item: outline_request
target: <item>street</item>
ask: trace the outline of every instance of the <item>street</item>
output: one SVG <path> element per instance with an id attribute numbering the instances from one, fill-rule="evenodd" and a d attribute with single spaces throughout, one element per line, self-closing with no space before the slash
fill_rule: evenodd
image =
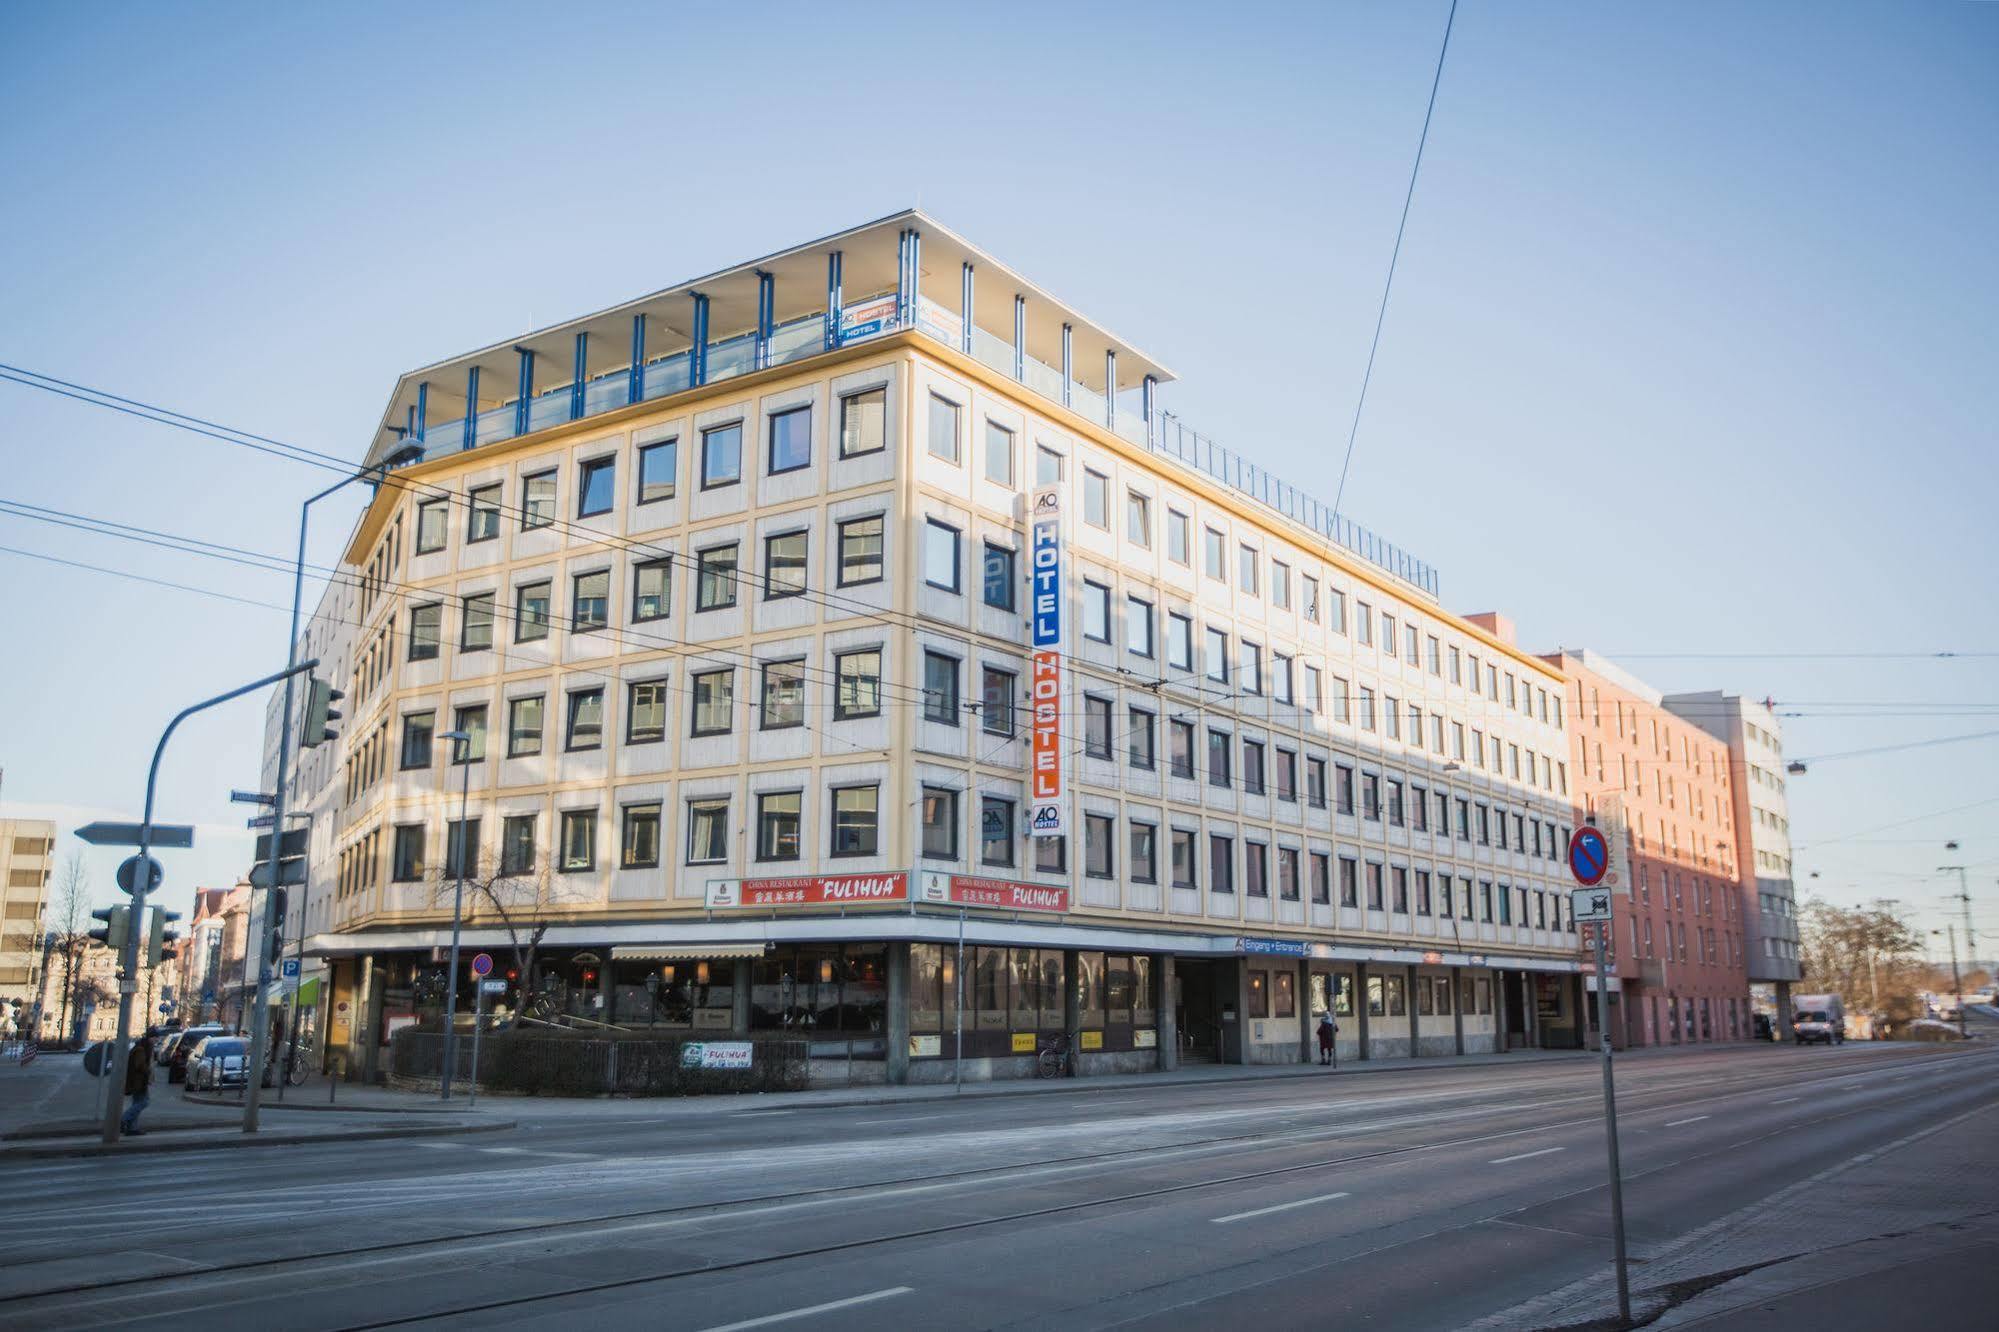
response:
<path id="1" fill-rule="evenodd" d="M 140 1324 L 354 1328 L 409 1324 L 532 1326 L 583 1314 L 675 1327 L 826 1326 L 1210 1326 L 1219 1321 L 1409 1328 L 1574 1326 L 1602 1313 L 1609 1267 L 1598 1064 L 1578 1057 L 1469 1067 L 928 1099 L 834 1106 L 745 1097 L 686 1102 L 499 1103 L 519 1127 L 491 1133 L 12 1164 L 0 1317 L 13 1326 Z M 1995 1054 L 1973 1047 L 1850 1044 L 1830 1049 L 1754 1046 L 1638 1052 L 1619 1059 L 1621 1125 L 1636 1304 L 1666 1325 L 1728 1289 L 1698 1278 L 1757 1263 L 1766 1287 L 1792 1254 L 1813 1252 L 1818 1283 L 1848 1274 L 1838 1248 L 1939 1224 L 1974 1260 L 1933 1265 L 1922 1298 L 1951 1300 L 1953 1274 L 1989 1267 L 1996 1237 L 1986 1205 L 1999 1155 L 1972 1123 L 1998 1106 Z M 1811 1224 L 1779 1225 L 1789 1206 Z M 1896 1261 L 1936 1258 L 1932 1245 Z"/>

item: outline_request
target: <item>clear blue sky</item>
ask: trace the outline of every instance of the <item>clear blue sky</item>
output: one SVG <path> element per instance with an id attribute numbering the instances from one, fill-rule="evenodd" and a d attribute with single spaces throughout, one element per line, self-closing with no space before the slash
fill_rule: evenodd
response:
<path id="1" fill-rule="evenodd" d="M 399 371 L 915 203 L 1179 369 L 1163 401 L 1192 424 L 1330 499 L 1447 4 L 1360 5 L 885 7 L 424 6 L 0 11 L 1 358 L 357 459 Z M 1669 690 L 1719 687 L 1779 699 L 1794 754 L 1826 754 L 1999 728 L 1999 660 L 1904 661 L 1848 654 L 1999 651 L 1994 309 L 1999 309 L 1999 5 L 1527 5 L 1468 0 L 1460 10 L 1347 497 L 1348 512 L 1441 568 L 1447 606 L 1512 614 L 1526 646 L 1591 645 Z M 7 813 L 135 814 L 153 738 L 177 707 L 277 664 L 282 615 L 0 554 L 8 633 L 0 661 L 0 751 Z M 322 474 L 0 383 L 6 497 L 285 552 L 300 499 Z M 1990 741 L 1819 764 L 1791 790 L 1798 865 L 1842 901 L 1889 894 L 1940 925 L 1942 839 L 1956 836 L 1999 941 L 1999 744 Z M 162 815 L 216 827 L 201 851 L 168 857 L 173 894 L 231 879 L 248 855 L 226 788 L 256 781 L 261 702 L 196 722 L 167 762 Z M 283 602 L 287 580 L 0 517 L 0 543 Z M 351 513 L 325 520 L 315 554 L 328 558 Z"/>

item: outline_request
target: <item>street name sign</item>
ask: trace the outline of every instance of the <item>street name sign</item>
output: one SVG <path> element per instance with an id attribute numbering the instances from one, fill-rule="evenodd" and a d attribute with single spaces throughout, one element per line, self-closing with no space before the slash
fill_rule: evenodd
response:
<path id="1" fill-rule="evenodd" d="M 480 980 L 480 989 L 483 994 L 504 994 L 507 988 L 507 982 L 499 977 Z"/>
<path id="2" fill-rule="evenodd" d="M 104 821 L 97 821 L 75 830 L 75 835 L 87 843 L 96 846 L 140 846 L 142 824 Z M 192 847 L 194 830 L 192 825 L 153 824 L 149 844 L 152 849 L 186 849 Z"/>
<path id="3" fill-rule="evenodd" d="M 229 796 L 230 802 L 237 803 L 270 806 L 276 805 L 276 796 L 272 794 L 237 790 L 232 790 Z"/>

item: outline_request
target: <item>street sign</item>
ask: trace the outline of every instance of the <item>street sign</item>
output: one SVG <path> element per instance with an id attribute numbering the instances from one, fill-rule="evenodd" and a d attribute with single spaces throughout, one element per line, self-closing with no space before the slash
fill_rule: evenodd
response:
<path id="1" fill-rule="evenodd" d="M 504 979 L 494 978 L 480 981 L 481 992 L 485 994 L 502 994 L 506 991 L 507 983 Z"/>
<path id="2" fill-rule="evenodd" d="M 295 886 L 305 883 L 305 863 L 303 859 L 291 859 L 278 862 L 277 886 Z M 269 888 L 273 886 L 270 862 L 258 862 L 252 869 L 249 878 L 252 885 L 258 888 Z"/>
<path id="3" fill-rule="evenodd" d="M 472 957 L 470 965 L 471 973 L 476 977 L 484 978 L 492 971 L 493 963 L 490 955 L 482 952 Z"/>
<path id="4" fill-rule="evenodd" d="M 282 992 L 289 994 L 296 993 L 300 983 L 300 960 L 295 957 L 288 957 L 280 960 L 280 980 Z"/>
<path id="5" fill-rule="evenodd" d="M 140 846 L 142 824 L 98 821 L 75 830 L 75 835 L 87 843 L 96 846 Z M 154 824 L 151 829 L 150 847 L 156 849 L 185 849 L 192 847 L 194 828 L 190 825 L 174 825 Z"/>
<path id="6" fill-rule="evenodd" d="M 246 827 L 252 830 L 262 830 L 272 828 L 275 823 L 275 814 L 264 814 L 250 817 L 246 819 Z"/>
<path id="7" fill-rule="evenodd" d="M 276 806 L 276 796 L 272 794 L 232 790 L 229 796 L 230 802 L 267 806 Z"/>
<path id="8" fill-rule="evenodd" d="M 135 855 L 121 862 L 116 872 L 116 881 L 119 888 L 129 895 L 133 892 L 140 868 L 139 857 Z M 151 868 L 147 876 L 145 891 L 149 894 L 158 889 L 163 877 L 163 870 L 159 862 L 148 856 L 146 863 Z"/>
<path id="9" fill-rule="evenodd" d="M 279 840 L 280 859 L 290 859 L 305 856 L 307 849 L 308 829 L 296 828 L 284 832 Z M 269 861 L 271 846 L 271 836 L 267 834 L 256 838 L 253 860 Z"/>
<path id="10" fill-rule="evenodd" d="M 1573 877 L 1586 888 L 1594 888 L 1601 884 L 1609 867 L 1611 857 L 1608 841 L 1603 832 L 1593 826 L 1586 825 L 1576 829 L 1571 837 L 1568 850 L 1568 859 Z"/>
<path id="11" fill-rule="evenodd" d="M 1606 888 L 1576 888 L 1571 892 L 1572 914 L 1573 921 L 1579 924 L 1612 920 L 1612 895 Z"/>

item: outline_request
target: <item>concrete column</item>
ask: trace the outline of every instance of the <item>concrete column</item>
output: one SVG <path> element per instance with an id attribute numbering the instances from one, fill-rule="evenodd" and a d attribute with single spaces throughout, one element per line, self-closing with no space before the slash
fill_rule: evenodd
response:
<path id="1" fill-rule="evenodd" d="M 356 1033 L 361 1045 L 359 1065 L 363 1084 L 370 1085 L 376 1081 L 379 1050 L 378 1033 L 380 1029 L 383 994 L 381 979 L 376 973 L 375 959 L 370 954 L 362 959 L 361 993 L 357 1005 L 357 1024 Z"/>
<path id="2" fill-rule="evenodd" d="M 1355 1008 L 1358 1027 L 1357 1057 L 1360 1061 L 1370 1059 L 1370 1012 L 1369 1005 L 1367 963 L 1357 962 L 1355 966 Z"/>
<path id="3" fill-rule="evenodd" d="M 1505 983 L 1506 972 L 1496 969 L 1491 971 L 1489 981 L 1493 995 L 1493 1006 L 1495 1050 L 1500 1053 L 1510 1052 L 1510 1038 L 1507 1014 L 1507 987 Z"/>
<path id="4" fill-rule="evenodd" d="M 1462 968 L 1453 967 L 1450 974 L 1451 986 L 1451 996 L 1455 1049 L 1457 1056 L 1465 1055 Z"/>
<path id="5" fill-rule="evenodd" d="M 739 1035 L 748 1035 L 750 1028 L 754 958 L 738 958 L 732 965 L 732 1033 Z"/>
<path id="6" fill-rule="evenodd" d="M 1296 985 L 1297 989 L 1295 1008 L 1298 1015 L 1300 1031 L 1300 1063 L 1311 1064 L 1316 1057 L 1315 1048 L 1314 1015 L 1311 1008 L 1311 966 L 1308 960 L 1301 959 L 1298 964 Z"/>
<path id="7" fill-rule="evenodd" d="M 1175 958 L 1170 954 L 1155 958 L 1156 1011 L 1158 1015 L 1158 1061 L 1160 1070 L 1169 1072 L 1178 1069 L 1178 1050 L 1179 1032 L 1177 1023 Z"/>
<path id="8" fill-rule="evenodd" d="M 1532 1049 L 1539 1047 L 1538 1010 L 1536 991 L 1537 987 L 1534 975 L 1523 969 L 1520 974 L 1523 1029 L 1527 1047 Z"/>
<path id="9" fill-rule="evenodd" d="M 1080 1008 L 1078 1000 L 1079 963 L 1077 950 L 1065 950 L 1063 956 L 1064 993 L 1063 998 L 1063 1019 L 1064 1031 L 1079 1042 Z M 1080 1075 L 1080 1053 L 1072 1044 L 1069 1071 L 1072 1075 Z"/>
<path id="10" fill-rule="evenodd" d="M 886 1080 L 893 1085 L 907 1083 L 909 1066 L 909 944 L 905 942 L 891 942 L 887 945 Z"/>
<path id="11" fill-rule="evenodd" d="M 1418 1056 L 1420 1039 L 1419 1006 L 1416 995 L 1417 969 L 1413 965 L 1406 968 L 1406 990 L 1405 999 L 1408 1016 L 1409 1042 L 1409 1055 L 1413 1058 Z"/>

